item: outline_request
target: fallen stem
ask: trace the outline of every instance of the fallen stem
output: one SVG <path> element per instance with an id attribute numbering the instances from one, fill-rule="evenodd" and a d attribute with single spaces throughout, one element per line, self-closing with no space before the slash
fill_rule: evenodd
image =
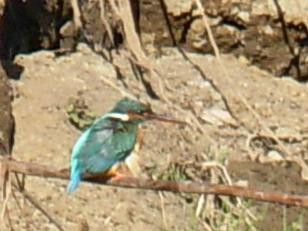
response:
<path id="1" fill-rule="evenodd" d="M 229 185 L 210 184 L 191 182 L 177 182 L 157 180 L 147 179 L 142 179 L 131 177 L 123 177 L 116 179 L 110 179 L 106 181 L 106 179 L 94 178 L 87 177 L 84 181 L 99 184 L 117 187 L 141 189 L 159 191 L 180 192 L 184 193 L 207 194 L 234 196 L 261 201 L 273 203 L 277 203 L 286 205 L 304 207 L 308 207 L 308 196 L 302 195 L 293 195 L 282 193 L 272 192 L 268 192 L 257 190 L 251 188 Z M 62 179 L 69 180 L 69 170 L 59 170 L 52 167 L 32 163 L 13 160 L 5 160 L 10 171 L 32 176 Z"/>

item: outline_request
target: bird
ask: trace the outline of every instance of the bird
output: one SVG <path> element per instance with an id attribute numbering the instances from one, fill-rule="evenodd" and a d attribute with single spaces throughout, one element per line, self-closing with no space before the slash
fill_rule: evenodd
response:
<path id="1" fill-rule="evenodd" d="M 120 163 L 125 162 L 128 166 L 130 171 L 133 173 L 132 154 L 135 148 L 138 146 L 142 139 L 140 135 L 140 126 L 147 120 L 159 120 L 164 122 L 179 123 L 183 122 L 157 115 L 153 112 L 149 104 L 145 104 L 135 100 L 126 97 L 118 101 L 112 110 L 103 115 L 99 118 L 87 129 L 79 137 L 74 145 L 71 153 L 70 168 L 70 181 L 67 188 L 67 193 L 72 193 L 76 190 L 85 174 L 96 175 L 103 175 L 117 178 L 124 175 L 120 173 L 117 170 Z"/>

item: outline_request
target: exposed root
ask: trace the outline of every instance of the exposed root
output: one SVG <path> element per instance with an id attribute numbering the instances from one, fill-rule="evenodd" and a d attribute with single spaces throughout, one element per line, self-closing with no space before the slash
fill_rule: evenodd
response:
<path id="1" fill-rule="evenodd" d="M 143 51 L 139 37 L 136 32 L 134 21 L 130 4 L 130 0 L 120 0 L 116 1 L 112 0 L 108 0 L 114 13 L 121 21 L 122 22 L 125 36 L 125 39 L 127 47 L 133 56 L 133 62 L 151 72 L 152 72 L 153 68 L 151 62 Z"/>
<path id="2" fill-rule="evenodd" d="M 105 1 L 103 0 L 99 0 L 100 12 L 100 17 L 103 24 L 104 25 L 108 35 L 111 43 L 112 43 L 113 47 L 115 45 L 114 43 L 114 39 L 111 27 L 107 20 L 105 16 Z"/>
<path id="3" fill-rule="evenodd" d="M 79 31 L 82 27 L 81 15 L 80 10 L 78 4 L 78 0 L 70 0 L 71 5 L 73 12 L 73 20 L 75 28 L 75 31 Z"/>

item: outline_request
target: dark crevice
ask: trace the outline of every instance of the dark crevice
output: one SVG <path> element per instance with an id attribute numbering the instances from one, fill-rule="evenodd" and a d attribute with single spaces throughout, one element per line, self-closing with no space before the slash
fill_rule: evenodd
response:
<path id="1" fill-rule="evenodd" d="M 190 29 L 192 24 L 195 19 L 200 18 L 198 17 L 194 17 L 190 16 L 189 20 L 183 24 L 183 30 L 181 34 L 181 36 L 179 40 L 179 43 L 185 43 L 187 38 L 186 35 L 187 37 L 188 32 Z"/>
<path id="2" fill-rule="evenodd" d="M 231 18 L 225 17 L 220 21 L 219 25 L 225 25 L 236 28 L 238 30 L 243 31 L 241 30 L 246 30 L 247 28 L 243 25 L 240 24 L 233 19 Z"/>
<path id="3" fill-rule="evenodd" d="M 37 0 L 29 0 L 25 1 L 21 0 L 6 0 L 3 10 L 3 14 L 0 20 L 0 61 L 9 78 L 15 79 L 19 79 L 24 67 L 22 67 L 13 63 L 14 58 L 18 54 L 25 54 L 44 49 L 57 49 L 59 46 L 59 29 L 64 21 L 60 19 L 64 16 L 60 12 L 63 5 L 63 0 L 55 1 L 59 10 L 52 13 L 47 10 L 45 1 Z"/>
<path id="4" fill-rule="evenodd" d="M 6 60 L 2 59 L 0 61 L 3 68 L 6 73 L 7 76 L 12 79 L 19 80 L 22 73 L 23 73 L 24 69 L 24 67 L 20 65 L 14 63 L 10 60 Z"/>

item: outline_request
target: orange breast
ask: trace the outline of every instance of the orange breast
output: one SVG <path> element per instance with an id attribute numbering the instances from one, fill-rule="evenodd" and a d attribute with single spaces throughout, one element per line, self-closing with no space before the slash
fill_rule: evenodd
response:
<path id="1" fill-rule="evenodd" d="M 139 152 L 143 144 L 143 140 L 144 134 L 141 127 L 139 125 L 137 133 L 137 137 L 136 142 L 134 148 L 134 152 L 137 153 Z"/>

